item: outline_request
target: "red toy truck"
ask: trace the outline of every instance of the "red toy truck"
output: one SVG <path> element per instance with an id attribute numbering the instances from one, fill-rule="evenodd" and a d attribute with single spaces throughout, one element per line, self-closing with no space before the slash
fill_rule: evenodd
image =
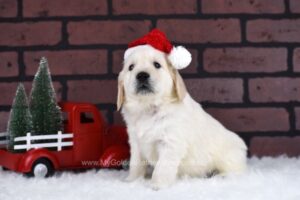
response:
<path id="1" fill-rule="evenodd" d="M 62 110 L 64 118 L 64 130 L 66 134 L 59 133 L 58 135 L 35 136 L 31 136 L 31 140 L 36 141 L 31 143 L 29 137 L 30 133 L 23 137 L 16 138 L 15 141 L 25 141 L 27 144 L 15 145 L 15 149 L 27 149 L 27 151 L 20 153 L 15 153 L 9 152 L 5 149 L 0 149 L 0 165 L 7 169 L 27 174 L 33 176 L 47 177 L 52 175 L 55 170 L 82 169 L 93 168 L 121 168 L 128 160 L 130 155 L 129 151 L 128 138 L 126 128 L 122 126 L 110 126 L 106 124 L 98 110 L 94 105 L 86 103 L 81 103 L 61 102 L 60 106 Z M 53 139 L 55 137 L 55 143 L 36 143 L 37 139 Z"/>

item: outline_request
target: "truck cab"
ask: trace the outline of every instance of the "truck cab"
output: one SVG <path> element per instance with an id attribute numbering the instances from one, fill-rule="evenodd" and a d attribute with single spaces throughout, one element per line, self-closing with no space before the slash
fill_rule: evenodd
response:
<path id="1" fill-rule="evenodd" d="M 83 103 L 72 103 L 69 102 L 65 103 L 60 103 L 62 110 L 64 119 L 63 120 L 64 125 L 64 129 L 66 133 L 73 133 L 73 164 L 81 166 L 82 161 L 93 161 L 98 160 L 103 151 L 102 145 L 103 141 L 103 135 L 108 127 L 105 123 L 103 118 L 94 105 Z"/>

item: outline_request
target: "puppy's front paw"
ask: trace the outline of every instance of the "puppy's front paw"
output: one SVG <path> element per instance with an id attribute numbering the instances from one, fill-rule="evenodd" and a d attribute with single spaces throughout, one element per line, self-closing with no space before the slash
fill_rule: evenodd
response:
<path id="1" fill-rule="evenodd" d="M 129 175 L 124 179 L 124 182 L 131 182 L 135 181 L 138 177 L 137 176 Z"/>
<path id="2" fill-rule="evenodd" d="M 153 190 L 158 190 L 166 188 L 170 186 L 172 184 L 170 183 L 159 181 L 153 181 L 152 179 L 150 186 Z"/>

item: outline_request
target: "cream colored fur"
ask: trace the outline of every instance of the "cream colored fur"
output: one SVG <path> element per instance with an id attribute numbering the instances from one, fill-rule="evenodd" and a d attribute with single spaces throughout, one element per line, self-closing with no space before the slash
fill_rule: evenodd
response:
<path id="1" fill-rule="evenodd" d="M 129 175 L 126 180 L 130 181 L 145 176 L 147 164 L 151 165 L 154 169 L 152 175 L 151 184 L 154 189 L 159 189 L 171 185 L 180 176 L 185 175 L 196 177 L 204 177 L 211 173 L 217 171 L 222 174 L 233 173 L 238 173 L 244 171 L 246 167 L 246 154 L 247 148 L 244 142 L 234 133 L 227 129 L 219 122 L 203 110 L 203 109 L 187 92 L 182 79 L 178 72 L 170 64 L 165 54 L 155 49 L 148 45 L 143 45 L 130 50 L 125 59 L 123 69 L 119 75 L 118 109 L 122 108 L 122 113 L 127 125 L 131 152 Z M 136 74 L 142 71 L 146 72 L 150 74 L 150 83 L 153 88 L 154 92 L 147 94 L 136 94 Z M 160 63 L 162 67 L 158 69 L 153 66 L 154 61 Z M 135 65 L 131 72 L 128 68 L 131 64 Z"/>

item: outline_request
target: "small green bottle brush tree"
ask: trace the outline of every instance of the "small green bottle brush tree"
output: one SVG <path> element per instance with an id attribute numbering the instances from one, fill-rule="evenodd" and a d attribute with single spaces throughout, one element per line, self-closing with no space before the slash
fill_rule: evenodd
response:
<path id="1" fill-rule="evenodd" d="M 62 130 L 62 116 L 60 108 L 57 104 L 55 91 L 53 87 L 47 60 L 43 57 L 40 61 L 39 67 L 33 81 L 32 88 L 29 100 L 29 104 L 28 102 L 25 90 L 23 85 L 21 83 L 18 87 L 11 111 L 7 129 L 8 137 L 8 148 L 10 151 L 14 151 L 13 147 L 15 143 L 14 140 L 15 137 L 25 136 L 29 132 L 33 135 L 42 135 L 57 134 L 57 132 Z"/>
<path id="2" fill-rule="evenodd" d="M 13 151 L 14 151 L 14 138 L 26 135 L 26 133 L 31 131 L 32 129 L 32 118 L 30 113 L 29 108 L 28 102 L 25 90 L 23 84 L 19 84 L 18 89 L 17 87 L 16 95 L 13 102 L 11 110 L 9 119 L 7 132 L 9 137 L 8 144 L 8 150 Z"/>
<path id="3" fill-rule="evenodd" d="M 62 130 L 62 116 L 61 111 L 56 102 L 56 95 L 53 86 L 49 70 L 48 64 L 46 58 L 42 58 L 40 61 L 40 65 L 38 70 L 33 81 L 32 89 L 30 97 L 30 110 L 32 117 L 33 124 L 32 133 L 36 135 L 40 135 L 57 134 L 57 131 Z"/>

